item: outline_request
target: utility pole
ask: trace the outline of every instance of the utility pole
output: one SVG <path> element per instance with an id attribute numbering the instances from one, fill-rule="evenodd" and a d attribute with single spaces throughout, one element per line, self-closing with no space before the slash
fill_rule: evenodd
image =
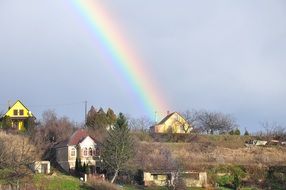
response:
<path id="1" fill-rule="evenodd" d="M 84 126 L 86 126 L 87 120 L 87 101 L 86 100 L 84 101 L 85 105 L 85 122 Z"/>
<path id="2" fill-rule="evenodd" d="M 155 124 L 157 124 L 157 111 L 155 111 Z"/>

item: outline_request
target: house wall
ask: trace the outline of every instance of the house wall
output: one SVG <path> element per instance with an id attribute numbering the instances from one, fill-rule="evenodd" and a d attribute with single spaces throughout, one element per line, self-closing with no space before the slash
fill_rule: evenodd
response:
<path id="1" fill-rule="evenodd" d="M 7 112 L 5 115 L 10 117 L 12 121 L 12 127 L 16 121 L 18 124 L 18 130 L 25 130 L 25 125 L 24 127 L 25 120 L 29 118 L 29 117 L 33 117 L 33 114 L 19 101 L 17 101 Z M 14 115 L 14 110 L 17 110 L 18 114 Z M 23 110 L 23 115 L 20 115 L 20 110 Z"/>
<path id="2" fill-rule="evenodd" d="M 56 160 L 59 165 L 66 171 L 69 171 L 70 167 L 70 163 L 68 159 L 68 148 L 66 145 L 65 147 L 61 147 L 56 149 Z"/>
<path id="3" fill-rule="evenodd" d="M 29 114 L 29 110 L 28 110 L 18 101 L 12 106 L 14 107 L 11 107 L 5 115 L 11 117 L 31 117 L 33 116 L 30 112 Z M 19 110 L 22 110 L 20 109 L 24 110 L 24 111 L 23 115 L 21 115 L 19 114 Z M 14 111 L 15 109 L 18 110 L 18 115 L 14 115 Z"/>
<path id="4" fill-rule="evenodd" d="M 183 117 L 176 113 L 169 118 L 169 119 L 165 121 L 165 123 L 159 125 L 155 125 L 155 127 L 154 131 L 157 133 L 167 133 L 169 132 L 182 134 L 186 133 L 190 133 L 191 131 L 191 127 L 189 127 L 189 125 Z"/>
<path id="5" fill-rule="evenodd" d="M 96 144 L 88 135 L 80 144 L 79 142 L 78 151 L 78 158 L 80 158 L 83 165 L 83 163 L 85 163 L 89 165 L 89 166 L 93 165 L 94 167 L 96 164 L 96 154 L 95 156 L 96 150 Z M 87 150 L 87 155 L 84 155 L 84 151 L 85 147 Z M 92 150 L 92 155 L 89 154 L 90 147 Z"/>
<path id="6" fill-rule="evenodd" d="M 24 124 L 25 120 L 22 119 L 20 120 L 16 118 L 15 120 L 15 118 L 11 118 L 12 122 L 12 128 L 14 125 L 16 121 L 18 124 L 18 130 L 22 131 L 25 130 Z"/>
<path id="7" fill-rule="evenodd" d="M 81 159 L 81 163 L 84 164 L 84 163 L 89 165 L 90 166 L 96 166 L 96 154 L 95 156 L 96 150 L 96 144 L 93 139 L 88 136 L 83 140 L 83 141 L 76 146 L 76 145 L 60 147 L 56 148 L 56 161 L 60 164 L 62 168 L 68 172 L 71 169 L 75 169 L 76 158 Z M 92 150 L 92 154 L 90 157 L 89 152 L 89 148 L 93 149 Z M 84 155 L 84 151 L 85 147 L 87 150 L 87 155 Z M 75 149 L 75 154 L 74 156 L 71 154 L 73 149 Z"/>
<path id="8" fill-rule="evenodd" d="M 207 173 L 205 172 L 201 172 L 197 173 L 198 175 L 198 179 L 190 178 L 187 177 L 185 178 L 184 179 L 186 186 L 191 187 L 204 187 L 207 183 Z"/>
<path id="9" fill-rule="evenodd" d="M 170 172 L 170 173 L 159 174 L 157 173 L 144 172 L 144 185 L 147 186 L 155 185 L 158 186 L 165 186 L 169 183 L 173 183 L 172 182 L 175 177 L 175 173 Z M 205 172 L 183 172 L 185 173 L 181 173 L 182 177 L 184 180 L 187 187 L 202 187 L 206 186 L 207 182 L 207 173 Z M 190 175 L 188 174 L 196 174 L 197 176 L 198 177 L 193 177 Z M 168 175 L 170 176 L 168 179 Z"/>
<path id="10" fill-rule="evenodd" d="M 49 174 L 50 172 L 50 162 L 48 161 L 35 161 L 37 162 L 33 163 L 32 168 L 33 171 L 37 173 L 43 173 L 41 172 L 45 169 L 43 168 L 46 167 L 46 173 L 44 174 Z"/>
<path id="11" fill-rule="evenodd" d="M 154 185 L 159 186 L 166 186 L 167 184 L 168 178 L 167 174 L 155 174 L 147 172 L 144 172 L 144 185 L 146 186 L 150 186 Z"/>
<path id="12" fill-rule="evenodd" d="M 77 152 L 78 154 L 76 147 L 74 146 L 68 146 L 68 154 L 67 154 L 69 166 L 70 169 L 74 169 L 75 167 L 76 157 L 77 159 Z M 72 154 L 71 155 L 73 149 L 75 149 L 75 154 L 73 157 Z"/>

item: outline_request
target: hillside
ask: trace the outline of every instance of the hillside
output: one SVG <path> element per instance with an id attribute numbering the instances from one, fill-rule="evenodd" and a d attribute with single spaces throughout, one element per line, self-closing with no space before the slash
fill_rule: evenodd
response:
<path id="1" fill-rule="evenodd" d="M 211 135 L 195 135 L 187 142 L 181 142 L 177 143 L 169 142 L 151 142 L 141 141 L 137 144 L 138 148 L 137 154 L 135 160 L 141 167 L 148 169 L 155 169 L 165 168 L 166 161 L 175 160 L 179 161 L 182 166 L 189 169 L 194 169 L 198 167 L 225 164 L 248 165 L 272 166 L 275 165 L 286 165 L 286 147 L 278 146 L 272 146 L 260 147 L 256 146 L 250 147 L 245 147 L 244 143 L 253 137 L 223 135 L 219 136 Z"/>

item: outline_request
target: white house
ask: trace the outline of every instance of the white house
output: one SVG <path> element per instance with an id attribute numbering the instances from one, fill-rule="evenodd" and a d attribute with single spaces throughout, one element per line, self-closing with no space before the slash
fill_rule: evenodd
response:
<path id="1" fill-rule="evenodd" d="M 69 138 L 61 142 L 60 142 L 54 146 L 56 153 L 56 160 L 59 165 L 66 171 L 74 170 L 75 168 L 76 158 L 80 159 L 82 164 L 87 164 L 85 165 L 96 167 L 96 161 L 99 156 L 98 151 L 98 146 L 94 139 L 90 136 L 88 135 L 87 131 L 83 129 L 79 129 Z"/>

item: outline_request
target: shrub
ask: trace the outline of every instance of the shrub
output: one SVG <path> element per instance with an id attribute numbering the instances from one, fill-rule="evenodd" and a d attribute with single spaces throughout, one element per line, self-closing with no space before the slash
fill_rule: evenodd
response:
<path id="1" fill-rule="evenodd" d="M 210 172 L 210 179 L 212 179 L 212 182 L 218 184 L 219 186 L 226 187 L 232 187 L 230 188 L 238 189 L 241 185 L 242 181 L 240 180 L 245 177 L 246 173 L 242 167 L 230 165 L 231 166 L 219 166 L 215 168 L 213 168 Z M 223 174 L 225 175 L 216 175 L 219 173 Z"/>
<path id="2" fill-rule="evenodd" d="M 119 188 L 115 185 L 105 181 L 93 179 L 88 182 L 91 188 L 95 190 L 118 190 L 121 188 Z"/>

